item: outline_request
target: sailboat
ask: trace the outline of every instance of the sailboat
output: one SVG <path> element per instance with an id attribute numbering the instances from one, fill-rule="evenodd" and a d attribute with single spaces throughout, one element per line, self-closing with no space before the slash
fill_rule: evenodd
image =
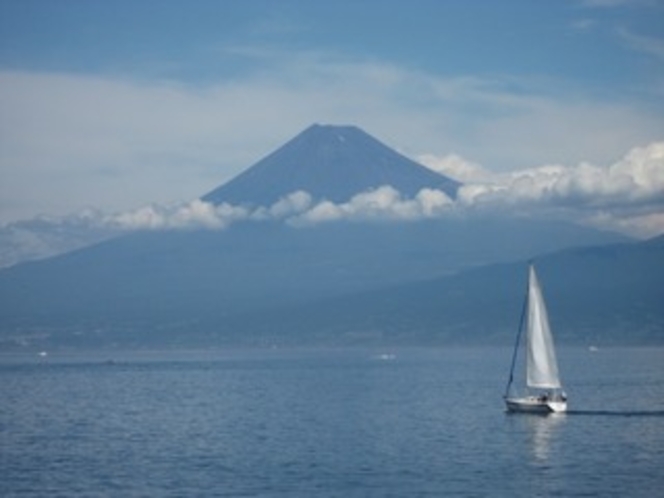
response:
<path id="1" fill-rule="evenodd" d="M 560 380 L 554 345 L 545 304 L 541 287 L 533 264 L 529 264 L 527 293 L 512 358 L 509 378 L 504 398 L 508 412 L 549 413 L 556 413 L 565 412 L 567 408 L 567 399 Z M 526 361 L 526 387 L 525 392 L 517 393 L 513 385 L 514 373 L 525 323 L 526 335 L 525 343 Z"/>

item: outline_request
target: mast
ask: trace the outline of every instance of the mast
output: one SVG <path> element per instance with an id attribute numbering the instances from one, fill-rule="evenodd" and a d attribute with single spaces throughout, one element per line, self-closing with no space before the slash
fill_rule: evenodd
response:
<path id="1" fill-rule="evenodd" d="M 518 331 L 513 351 L 508 381 L 505 393 L 505 397 L 509 396 L 509 391 L 512 384 L 513 383 L 514 373 L 520 340 L 524 327 L 526 312 L 529 306 L 529 295 L 530 285 L 528 281 L 526 287 L 526 291 L 521 313 Z M 529 267 L 532 268 L 532 262 Z"/>

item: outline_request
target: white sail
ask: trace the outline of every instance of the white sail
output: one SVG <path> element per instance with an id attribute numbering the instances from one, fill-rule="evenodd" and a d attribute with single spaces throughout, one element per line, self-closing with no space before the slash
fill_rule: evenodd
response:
<path id="1" fill-rule="evenodd" d="M 527 386 L 535 388 L 554 389 L 561 388 L 553 342 L 549 324 L 548 317 L 540 286 L 533 266 L 530 266 L 529 275 L 527 329 Z"/>

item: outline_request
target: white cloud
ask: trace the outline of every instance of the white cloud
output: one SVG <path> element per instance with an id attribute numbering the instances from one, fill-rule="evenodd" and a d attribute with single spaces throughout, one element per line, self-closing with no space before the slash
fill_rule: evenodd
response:
<path id="1" fill-rule="evenodd" d="M 453 208 L 454 203 L 444 192 L 434 189 L 423 189 L 412 199 L 405 198 L 393 187 L 385 185 L 353 196 L 348 202 L 336 204 L 326 200 L 319 200 L 315 203 L 309 192 L 297 191 L 285 196 L 270 206 L 261 206 L 251 209 L 226 203 L 215 205 L 198 199 L 184 204 L 168 206 L 152 205 L 142 207 L 138 209 L 112 215 L 99 215 L 89 223 L 122 231 L 150 230 L 225 229 L 233 223 L 240 222 L 284 221 L 292 225 L 302 227 L 330 221 L 388 221 L 392 220 L 409 221 L 440 216 Z"/>
<path id="2" fill-rule="evenodd" d="M 485 181 L 491 179 L 495 174 L 484 168 L 478 164 L 467 160 L 457 154 L 450 154 L 440 158 L 432 154 L 424 154 L 417 157 L 418 162 L 439 173 L 459 181 L 463 183 Z"/>
<path id="3" fill-rule="evenodd" d="M 491 183 L 481 184 L 470 184 L 462 187 L 459 196 L 462 202 L 470 204 L 492 203 L 496 201 L 514 203 L 526 203 L 531 202 L 549 205 L 574 206 L 580 208 L 593 208 L 617 206 L 630 206 L 636 203 L 653 205 L 663 207 L 664 197 L 664 142 L 657 142 L 645 147 L 634 148 L 622 159 L 613 165 L 605 167 L 582 163 L 574 167 L 558 165 L 547 165 L 493 176 Z"/>
<path id="4" fill-rule="evenodd" d="M 412 199 L 405 198 L 393 187 L 386 185 L 369 191 L 360 193 L 351 198 L 348 202 L 336 204 L 326 200 L 320 202 L 307 211 L 288 220 L 294 226 L 307 226 L 325 222 L 344 220 L 349 221 L 410 221 L 439 216 L 452 209 L 454 203 L 444 192 L 433 189 L 423 189 Z"/>
<path id="5" fill-rule="evenodd" d="M 282 219 L 299 214 L 307 210 L 312 205 L 312 198 L 310 194 L 304 191 L 301 190 L 291 193 L 280 199 L 271 206 L 266 208 L 264 207 L 259 207 L 252 213 L 251 218 L 256 220 L 265 219 Z"/>
<path id="6" fill-rule="evenodd" d="M 620 161 L 605 167 L 583 162 L 573 167 L 559 165 L 548 165 L 495 175 L 482 182 L 467 183 L 460 188 L 456 206 L 477 211 L 485 210 L 493 212 L 497 210 L 527 212 L 534 216 L 554 213 L 563 218 L 643 237 L 664 233 L 664 142 L 656 142 L 644 147 L 637 147 L 628 152 Z"/>
<path id="7" fill-rule="evenodd" d="M 312 203 L 312 198 L 307 192 L 297 191 L 287 195 L 280 199 L 271 206 L 260 206 L 252 209 L 227 203 L 216 205 L 198 199 L 185 203 L 166 205 L 151 204 L 137 209 L 110 215 L 99 215 L 95 220 L 96 224 L 123 231 L 158 230 L 179 230 L 202 229 L 221 230 L 227 228 L 234 223 L 242 221 L 260 221 L 289 219 L 302 213 L 309 209 Z"/>
<path id="8" fill-rule="evenodd" d="M 251 213 L 245 208 L 224 203 L 217 206 L 197 199 L 188 203 L 180 205 L 167 207 L 155 205 L 146 206 L 135 210 L 104 217 L 100 222 L 108 226 L 124 230 L 158 230 L 181 229 L 222 229 L 237 221 L 249 218 Z"/>

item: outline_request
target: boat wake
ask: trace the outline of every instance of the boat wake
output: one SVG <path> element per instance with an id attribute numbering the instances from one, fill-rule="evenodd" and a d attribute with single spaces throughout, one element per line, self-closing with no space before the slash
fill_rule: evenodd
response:
<path id="1" fill-rule="evenodd" d="M 664 417 L 664 410 L 624 410 L 626 411 L 618 410 L 568 410 L 566 415 L 576 415 L 599 416 L 628 417 Z"/>

